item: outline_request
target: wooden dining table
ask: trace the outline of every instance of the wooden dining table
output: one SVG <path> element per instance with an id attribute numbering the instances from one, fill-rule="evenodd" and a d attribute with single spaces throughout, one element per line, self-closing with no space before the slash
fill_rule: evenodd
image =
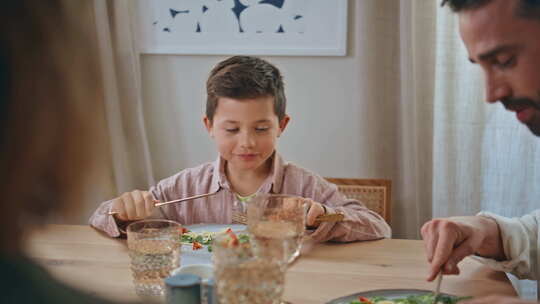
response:
<path id="1" fill-rule="evenodd" d="M 324 303 L 330 300 L 358 292 L 382 289 L 411 289 L 434 290 L 435 283 L 426 281 L 428 266 L 425 256 L 422 241 L 397 239 L 383 239 L 382 240 L 345 243 L 327 243 L 314 245 L 303 253 L 297 261 L 287 270 L 284 297 L 289 303 Z M 29 238 L 27 249 L 29 255 L 51 272 L 56 278 L 71 285 L 101 296 L 120 301 L 138 301 L 132 282 L 128 252 L 125 240 L 111 238 L 89 226 L 67 225 L 49 225 L 43 230 L 36 232 Z M 456 276 L 445 276 L 441 288 L 441 292 L 462 296 L 482 296 L 496 293 L 504 295 L 517 296 L 516 292 L 505 273 L 493 270 L 471 258 L 467 258 L 460 263 L 461 274 Z"/>

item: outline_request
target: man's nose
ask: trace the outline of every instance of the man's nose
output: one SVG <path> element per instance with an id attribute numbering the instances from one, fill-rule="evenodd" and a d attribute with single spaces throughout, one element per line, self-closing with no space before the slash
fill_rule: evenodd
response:
<path id="1" fill-rule="evenodd" d="M 511 97 L 512 93 L 511 88 L 508 83 L 502 80 L 490 78 L 488 77 L 486 80 L 486 96 L 487 102 L 492 103 L 502 100 L 506 98 Z"/>

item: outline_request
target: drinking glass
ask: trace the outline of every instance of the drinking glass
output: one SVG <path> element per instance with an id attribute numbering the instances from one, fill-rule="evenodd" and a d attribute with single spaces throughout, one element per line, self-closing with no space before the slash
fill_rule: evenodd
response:
<path id="1" fill-rule="evenodd" d="M 307 210 L 306 199 L 294 196 L 269 194 L 259 194 L 248 203 L 247 211 L 248 225 L 248 229 L 251 235 L 251 241 L 253 246 L 254 254 L 260 257 L 279 260 L 285 265 L 292 263 L 299 256 L 305 229 L 305 217 Z"/>
<path id="2" fill-rule="evenodd" d="M 239 244 L 232 241 L 230 234 L 224 233 L 215 237 L 213 244 L 213 257 L 215 286 L 218 299 L 220 304 L 275 304 L 282 303 L 281 299 L 284 290 L 285 272 L 286 268 L 281 266 L 281 262 L 276 260 L 270 260 L 265 258 L 254 256 L 251 248 L 250 243 Z"/>
<path id="3" fill-rule="evenodd" d="M 127 228 L 127 232 L 129 255 L 131 258 L 131 266 L 136 293 L 143 298 L 154 299 L 158 299 L 164 295 L 164 284 L 163 280 L 170 275 L 171 271 L 179 266 L 181 245 L 180 247 L 181 225 L 177 222 L 166 220 L 144 220 L 132 223 Z"/>

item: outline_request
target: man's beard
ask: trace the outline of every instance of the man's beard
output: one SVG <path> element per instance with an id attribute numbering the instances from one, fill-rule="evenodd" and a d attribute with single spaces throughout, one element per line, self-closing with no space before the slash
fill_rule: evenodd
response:
<path id="1" fill-rule="evenodd" d="M 540 92 L 538 92 L 538 100 L 534 100 L 529 98 L 510 98 L 502 99 L 501 102 L 506 109 L 510 110 L 518 108 L 532 107 L 536 110 L 533 117 L 530 121 L 526 123 L 527 126 L 533 134 L 540 137 L 540 118 L 535 114 L 540 113 Z"/>

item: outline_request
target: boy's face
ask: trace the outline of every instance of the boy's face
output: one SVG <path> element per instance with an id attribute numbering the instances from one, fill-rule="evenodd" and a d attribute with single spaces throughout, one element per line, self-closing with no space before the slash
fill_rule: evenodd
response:
<path id="1" fill-rule="evenodd" d="M 274 151 L 276 145 L 277 139 L 284 130 L 289 120 L 288 116 L 284 117 L 280 123 L 274 111 L 274 97 L 261 97 L 241 100 L 223 97 L 219 97 L 218 104 L 212 122 L 205 116 L 204 121 L 205 125 L 210 135 L 215 140 L 220 154 L 228 163 L 228 169 L 243 171 L 257 171 L 265 168 L 264 164 Z"/>

